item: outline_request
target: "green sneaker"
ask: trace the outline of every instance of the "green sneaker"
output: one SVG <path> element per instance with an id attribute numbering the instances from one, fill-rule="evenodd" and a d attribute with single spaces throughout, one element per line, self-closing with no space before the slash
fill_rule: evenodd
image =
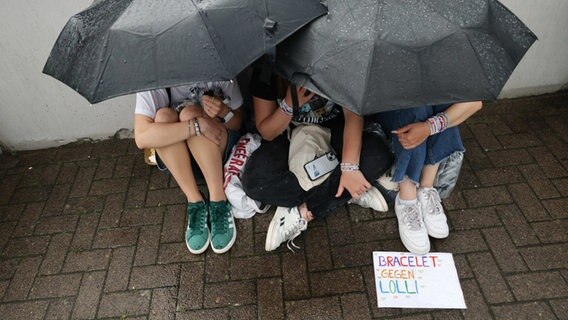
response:
<path id="1" fill-rule="evenodd" d="M 230 203 L 227 201 L 222 201 L 218 202 L 210 202 L 210 208 L 211 230 L 212 235 L 211 240 L 211 246 L 213 251 L 219 254 L 227 252 L 231 248 L 235 241 L 236 237 L 236 231 Z"/>
<path id="2" fill-rule="evenodd" d="M 185 236 L 186 245 L 190 252 L 194 254 L 202 254 L 207 248 L 210 241 L 210 233 L 207 224 L 208 209 L 206 202 L 202 201 L 203 202 L 188 203 L 187 207 L 188 223 Z"/>

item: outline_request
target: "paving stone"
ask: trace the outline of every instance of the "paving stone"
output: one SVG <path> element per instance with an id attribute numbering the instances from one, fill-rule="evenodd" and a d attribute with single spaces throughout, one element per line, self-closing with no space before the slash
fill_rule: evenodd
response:
<path id="1" fill-rule="evenodd" d="M 106 195 L 110 194 L 121 193 L 127 192 L 129 179 L 125 178 L 118 178 L 116 179 L 111 179 L 95 181 L 92 184 L 90 190 L 89 195 L 94 196 Z"/>
<path id="2" fill-rule="evenodd" d="M 506 206 L 500 206 L 496 208 L 498 214 L 502 220 L 504 225 L 507 230 L 513 241 L 516 245 L 523 245 L 538 244 L 539 241 L 534 232 L 530 226 L 527 222 L 517 206 L 513 205 L 508 205 Z"/>
<path id="3" fill-rule="evenodd" d="M 494 228 L 490 229 L 486 229 L 482 230 L 483 233 L 500 269 L 504 272 L 508 273 L 513 272 L 519 272 L 526 271 L 527 268 L 518 250 L 515 246 L 504 228 Z"/>
<path id="4" fill-rule="evenodd" d="M 138 237 L 138 228 L 130 228 L 126 228 L 106 229 L 102 230 L 98 230 L 92 245 L 93 248 L 114 248 L 122 246 L 130 246 L 136 244 Z"/>
<path id="5" fill-rule="evenodd" d="M 545 199 L 558 197 L 561 195 L 558 191 L 550 181 L 545 175 L 538 165 L 526 165 L 524 166 L 520 166 L 519 169 L 539 199 Z"/>
<path id="6" fill-rule="evenodd" d="M 509 291 L 509 289 L 501 274 L 499 269 L 490 253 L 475 253 L 467 255 L 467 257 L 482 291 L 484 296 L 490 304 L 509 302 L 513 302 L 514 300 L 512 295 Z"/>
<path id="7" fill-rule="evenodd" d="M 487 246 L 480 233 L 478 230 L 471 230 L 467 231 L 459 231 L 451 233 L 448 238 L 441 240 L 437 240 L 436 246 L 437 250 L 441 252 L 451 252 L 455 254 L 482 251 L 487 250 Z"/>
<path id="8" fill-rule="evenodd" d="M 501 168 L 492 168 L 488 169 L 478 170 L 475 173 L 478 178 L 482 186 L 488 186 L 503 185 L 524 182 L 524 178 L 517 167 L 505 167 Z"/>
<path id="9" fill-rule="evenodd" d="M 25 204 L 15 204 L 17 205 L 12 205 L 0 206 L 0 221 L 4 222 L 5 221 L 15 221 L 19 220 L 24 211 L 24 210 L 26 206 Z"/>
<path id="10" fill-rule="evenodd" d="M 272 278 L 268 279 L 261 279 L 257 280 L 258 306 L 258 313 L 259 319 L 270 319 L 279 320 L 284 319 L 282 288 L 282 280 L 279 278 Z"/>
<path id="11" fill-rule="evenodd" d="M 20 258 L 15 258 L 11 259 L 4 259 L 0 260 L 0 279 L 11 279 L 13 276 L 20 261 Z"/>
<path id="12" fill-rule="evenodd" d="M 252 231 L 253 229 L 253 224 L 252 219 L 236 219 L 235 222 L 237 233 L 237 240 L 229 252 L 232 257 L 237 257 L 248 256 L 254 254 L 254 240 Z"/>
<path id="13" fill-rule="evenodd" d="M 79 198 L 69 198 L 63 209 L 63 214 L 88 214 L 99 213 L 103 211 L 104 205 L 104 197 L 81 197 Z"/>
<path id="14" fill-rule="evenodd" d="M 486 207 L 487 208 L 468 209 L 460 211 L 453 215 L 449 216 L 453 226 L 455 230 L 465 230 L 482 228 L 487 227 L 498 226 L 502 224 L 494 208 Z"/>
<path id="15" fill-rule="evenodd" d="M 12 232 L 16 226 L 16 222 L 6 222 L 4 223 L 0 223 L 0 250 L 4 247 L 9 240 L 11 236 Z"/>
<path id="16" fill-rule="evenodd" d="M 343 293 L 360 292 L 364 290 L 363 280 L 360 271 L 356 268 L 352 268 L 348 269 L 343 269 L 311 273 L 310 275 L 312 296 L 318 296 L 339 295 Z"/>
<path id="17" fill-rule="evenodd" d="M 44 207 L 45 203 L 34 203 L 32 204 L 27 204 L 25 209 L 15 228 L 12 233 L 12 237 L 19 237 L 28 236 L 32 235 L 34 230 L 37 223 L 40 219 L 41 213 Z"/>
<path id="18" fill-rule="evenodd" d="M 102 159 L 99 161 L 99 165 L 97 168 L 95 172 L 94 179 L 95 180 L 107 179 L 112 178 L 115 166 L 116 166 L 116 159 Z"/>
<path id="19" fill-rule="evenodd" d="M 308 276 L 304 254 L 300 253 L 284 253 L 282 256 L 282 276 L 284 288 L 284 295 L 285 299 L 299 299 L 309 297 L 309 293 Z"/>
<path id="20" fill-rule="evenodd" d="M 64 162 L 57 178 L 56 183 L 57 185 L 66 184 L 73 184 L 75 178 L 78 172 L 79 168 L 79 167 L 76 163 L 72 162 Z"/>
<path id="21" fill-rule="evenodd" d="M 109 249 L 98 249 L 94 250 L 77 251 L 71 250 L 68 254 L 63 268 L 63 272 L 72 272 L 89 271 L 106 269 L 108 266 L 108 262 L 110 258 L 111 250 Z"/>
<path id="22" fill-rule="evenodd" d="M 532 302 L 530 303 L 516 304 L 501 306 L 493 306 L 492 309 L 496 319 L 554 319 L 555 317 L 550 307 L 543 302 Z"/>
<path id="23" fill-rule="evenodd" d="M 179 275 L 179 266 L 174 264 L 168 265 L 160 265 L 137 267 L 132 268 L 129 285 L 129 290 L 149 289 L 153 288 L 174 286 L 177 284 Z"/>
<path id="24" fill-rule="evenodd" d="M 325 228 L 310 228 L 310 232 L 306 234 L 306 250 L 308 262 L 308 267 L 309 271 L 313 271 L 326 270 L 332 269 L 332 265 L 331 254 L 329 249 L 329 245 L 327 233 Z"/>
<path id="25" fill-rule="evenodd" d="M 558 179 L 552 180 L 552 181 L 555 186 L 560 192 L 563 197 L 567 197 L 568 195 L 568 178 L 564 178 L 562 179 Z M 568 167 L 567 165 L 566 165 L 565 166 L 567 169 Z"/>
<path id="26" fill-rule="evenodd" d="M 98 317 L 112 317 L 116 318 L 125 317 L 129 319 L 133 316 L 147 314 L 149 310 L 151 292 L 147 290 L 142 290 L 140 291 L 132 291 L 104 294 L 102 297 L 98 311 Z"/>
<path id="27" fill-rule="evenodd" d="M 46 234 L 50 234 L 66 232 L 71 232 L 75 231 L 75 230 L 79 216 L 75 215 L 65 215 L 63 216 L 57 216 L 45 218 L 41 218 L 38 223 L 38 224 L 34 230 L 34 233 L 39 235 Z"/>
<path id="28" fill-rule="evenodd" d="M 150 308 L 149 319 L 154 320 L 166 320 L 175 319 L 175 315 L 177 295 L 177 288 L 160 288 L 152 290 L 151 310 Z"/>
<path id="29" fill-rule="evenodd" d="M 26 299 L 35 279 L 36 274 L 41 262 L 41 257 L 33 257 L 29 258 L 25 258 L 21 260 L 13 276 L 4 296 L 4 301 L 22 300 Z"/>
<path id="30" fill-rule="evenodd" d="M 525 184 L 517 184 L 508 186 L 508 188 L 516 202 L 518 206 L 521 210 L 526 218 L 529 222 L 546 220 L 550 220 L 550 217 L 547 212 L 542 205 L 529 186 Z"/>
<path id="31" fill-rule="evenodd" d="M 40 186 L 36 187 L 19 188 L 15 190 L 10 200 L 10 204 L 24 203 L 43 202 L 47 201 L 51 192 L 52 186 Z"/>
<path id="32" fill-rule="evenodd" d="M 133 209 L 125 210 L 122 214 L 120 222 L 120 226 L 128 226 L 151 225 L 156 225 L 161 224 L 163 219 L 164 209 L 156 207 L 158 208 L 151 208 Z"/>
<path id="33" fill-rule="evenodd" d="M 85 250 L 90 248 L 97 229 L 97 224 L 99 220 L 100 216 L 97 214 L 81 215 L 75 233 L 75 234 L 70 247 L 74 250 Z"/>
<path id="34" fill-rule="evenodd" d="M 554 312 L 558 319 L 564 320 L 568 319 L 568 298 L 563 298 L 565 299 L 552 300 L 550 301 L 550 305 L 551 305 Z"/>
<path id="35" fill-rule="evenodd" d="M 157 258 L 160 234 L 160 226 L 146 226 L 141 228 L 138 243 L 134 264 L 135 266 L 139 266 L 153 264 L 155 263 Z"/>
<path id="36" fill-rule="evenodd" d="M 95 317 L 97 310 L 100 295 L 103 288 L 103 284 L 105 277 L 105 271 L 98 271 L 84 274 L 82 280 L 81 284 L 73 312 L 73 318 L 89 319 Z"/>
<path id="37" fill-rule="evenodd" d="M 530 270 L 534 271 L 555 269 L 562 268 L 566 268 L 566 261 L 568 261 L 568 244 L 564 243 L 562 244 L 548 245 L 536 247 L 521 248 L 520 252 L 527 264 Z"/>
<path id="38" fill-rule="evenodd" d="M 314 298 L 305 300 L 291 301 L 287 301 L 286 304 L 287 319 L 293 320 L 300 319 L 324 319 L 329 320 L 338 319 L 342 319 L 342 316 L 340 308 L 340 304 L 337 297 L 328 297 L 326 298 Z"/>
<path id="39" fill-rule="evenodd" d="M 385 219 L 361 222 L 355 222 L 352 224 L 355 242 L 372 241 L 391 239 L 399 238 L 398 225 L 396 218 L 391 218 L 389 219 Z"/>
<path id="40" fill-rule="evenodd" d="M 21 302 L 5 304 L 0 304 L 0 314 L 5 315 L 9 314 L 11 320 L 40 320 L 44 319 L 49 303 L 48 301 L 44 300 L 42 301 L 37 301 Z"/>
<path id="41" fill-rule="evenodd" d="M 147 189 L 148 185 L 148 181 L 147 177 L 134 178 L 134 177 L 129 180 L 127 195 L 125 204 L 125 208 L 139 208 L 143 207 L 146 200 Z"/>
<path id="42" fill-rule="evenodd" d="M 57 234 L 52 237 L 44 259 L 41 265 L 40 271 L 39 273 L 43 275 L 49 275 L 56 274 L 60 272 L 64 263 L 67 251 L 72 238 L 72 234 L 68 233 L 64 233 L 60 234 Z"/>
<path id="43" fill-rule="evenodd" d="M 80 167 L 73 181 L 72 188 L 71 187 L 70 197 L 82 197 L 87 196 L 91 185 L 96 168 L 92 167 Z"/>
<path id="44" fill-rule="evenodd" d="M 158 264 L 180 263 L 186 262 L 203 261 L 203 255 L 195 255 L 190 253 L 187 247 L 185 242 L 177 242 L 175 243 L 171 243 L 163 244 L 159 245 Z"/>
<path id="45" fill-rule="evenodd" d="M 0 183 L 0 205 L 3 205 L 8 204 L 13 194 L 16 189 L 18 183 L 21 179 L 21 176 L 5 176 Z"/>
<path id="46" fill-rule="evenodd" d="M 564 198 L 560 199 L 556 199 L 546 200 L 542 202 L 544 206 L 550 215 L 555 219 L 563 219 L 568 218 L 568 198 Z"/>
<path id="47" fill-rule="evenodd" d="M 512 150 L 497 151 L 489 152 L 488 155 L 489 158 L 495 167 L 502 167 L 513 166 L 517 165 L 530 164 L 535 162 L 533 157 L 524 149 L 510 149 Z"/>
<path id="48" fill-rule="evenodd" d="M 256 256 L 231 259 L 231 270 L 230 274 L 231 280 L 236 280 L 260 278 L 279 276 L 281 275 L 281 266 L 279 257 L 275 255 L 265 255 L 263 256 Z"/>
<path id="49" fill-rule="evenodd" d="M 50 237 L 48 236 L 32 236 L 34 237 L 17 238 L 13 238 L 8 241 L 2 255 L 4 257 L 18 257 L 36 255 L 45 253 L 49 243 Z"/>
<path id="50" fill-rule="evenodd" d="M 120 247 L 112 250 L 112 256 L 108 270 L 107 277 L 104 290 L 105 292 L 120 291 L 126 290 L 128 286 L 128 283 L 134 255 L 135 249 L 134 247 Z"/>
<path id="51" fill-rule="evenodd" d="M 147 195 L 145 206 L 148 207 L 157 206 L 155 207 L 163 206 L 179 204 L 186 204 L 187 200 L 181 191 L 176 189 L 171 189 L 151 190 L 151 185 Z"/>
<path id="52" fill-rule="evenodd" d="M 340 297 L 341 306 L 343 311 L 343 318 L 345 319 L 362 320 L 371 319 L 371 314 L 367 300 L 365 294 L 347 294 Z"/>
<path id="53" fill-rule="evenodd" d="M 561 164 L 557 160 L 553 153 L 550 152 L 547 148 L 543 146 L 528 149 L 529 152 L 535 159 L 547 178 L 559 178 L 568 176 L 568 171 L 563 168 Z"/>
<path id="54" fill-rule="evenodd" d="M 204 272 L 204 263 L 187 263 L 181 265 L 180 278 L 178 296 L 178 303 L 176 308 L 176 312 L 183 312 L 189 310 L 201 309 L 203 306 Z"/>
<path id="55" fill-rule="evenodd" d="M 518 274 L 505 277 L 509 284 L 514 295 L 519 301 L 536 300 L 541 299 L 566 297 L 568 294 L 568 285 L 559 272 L 551 271 L 549 272 Z"/>
<path id="56" fill-rule="evenodd" d="M 48 310 L 44 320 L 51 320 L 70 319 L 75 299 L 72 297 L 68 298 L 63 298 L 51 301 L 49 304 Z"/>
<path id="57" fill-rule="evenodd" d="M 329 237 L 329 241 L 331 245 L 338 245 L 352 243 L 354 240 L 354 236 L 353 232 L 350 227 L 346 228 L 348 226 L 350 226 L 350 220 L 347 214 L 344 213 L 344 208 L 336 214 L 329 215 L 325 220 Z"/>
<path id="58" fill-rule="evenodd" d="M 564 225 L 563 225 L 561 220 L 555 220 L 551 221 L 547 221 L 543 222 L 533 223 L 531 225 L 537 236 L 542 243 L 568 242 L 568 231 Z"/>
<path id="59" fill-rule="evenodd" d="M 465 254 L 462 254 L 458 255 L 453 255 L 454 263 L 455 264 L 459 279 L 466 279 L 473 278 L 474 274 L 468 262 Z"/>
<path id="60" fill-rule="evenodd" d="M 50 276 L 36 277 L 34 284 L 30 292 L 29 297 L 33 299 L 44 298 L 56 298 L 76 295 L 80 285 L 81 279 L 81 274 L 70 274 L 68 275 L 54 275 Z"/>
<path id="61" fill-rule="evenodd" d="M 257 314 L 256 307 L 252 305 L 248 305 L 250 306 L 242 306 L 234 308 L 230 308 L 229 311 L 229 315 L 231 320 L 242 320 L 257 319 Z"/>
<path id="62" fill-rule="evenodd" d="M 223 320 L 230 319 L 229 315 L 229 311 L 228 307 L 223 309 L 210 309 L 204 310 L 188 311 L 184 310 L 183 312 L 176 313 L 176 320 Z"/>
<path id="63" fill-rule="evenodd" d="M 186 227 L 186 205 L 172 205 L 167 207 L 164 216 L 161 237 L 161 242 L 164 243 L 171 242 L 175 242 L 183 240 L 184 235 Z"/>
<path id="64" fill-rule="evenodd" d="M 501 186 L 497 186 L 495 187 L 478 188 L 476 189 L 464 190 L 463 194 L 470 208 L 482 207 L 487 206 L 495 206 L 495 205 L 511 203 L 513 200 L 510 196 L 506 188 Z"/>
<path id="65" fill-rule="evenodd" d="M 204 296 L 204 308 L 214 308 L 230 306 L 237 306 L 255 303 L 257 298 L 256 293 L 256 284 L 252 281 L 233 281 L 227 282 L 205 284 L 203 296 Z"/>
<path id="66" fill-rule="evenodd" d="M 46 202 L 44 211 L 42 215 L 44 216 L 58 215 L 62 213 L 65 207 L 65 202 L 69 194 L 71 187 L 68 183 L 63 185 L 55 185 L 52 190 Z"/>
<path id="67" fill-rule="evenodd" d="M 481 293 L 480 289 L 476 283 L 472 278 L 471 280 L 466 280 L 460 281 L 466 304 L 468 309 L 464 312 L 464 318 L 467 320 L 472 319 L 491 319 L 492 316 L 488 307 L 484 300 L 483 296 Z"/>
<path id="68" fill-rule="evenodd" d="M 491 131 L 486 124 L 477 124 L 475 125 L 469 125 L 469 127 L 474 136 L 483 149 L 487 151 L 490 150 L 498 150 L 503 149 L 498 139 L 493 135 Z"/>

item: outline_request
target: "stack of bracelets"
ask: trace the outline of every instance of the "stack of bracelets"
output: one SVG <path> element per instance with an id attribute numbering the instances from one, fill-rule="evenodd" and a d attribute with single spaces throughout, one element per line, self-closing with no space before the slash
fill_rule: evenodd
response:
<path id="1" fill-rule="evenodd" d="M 201 134 L 200 126 L 198 120 L 197 122 L 197 118 L 195 118 L 188 121 L 188 126 L 190 129 L 190 137 L 191 135 L 191 128 L 195 129 L 194 130 L 194 135 L 196 136 L 200 136 Z"/>
<path id="2" fill-rule="evenodd" d="M 359 169 L 359 164 L 350 163 L 344 162 L 340 163 L 341 172 L 347 172 L 358 171 Z"/>
<path id="3" fill-rule="evenodd" d="M 283 98 L 279 103 L 279 106 L 283 113 L 290 117 L 293 116 L 293 108 L 288 105 L 287 104 Z"/>
<path id="4" fill-rule="evenodd" d="M 430 135 L 433 135 L 442 132 L 449 127 L 449 120 L 448 115 L 444 112 L 442 112 L 437 114 L 437 115 L 427 119 L 430 129 Z"/>

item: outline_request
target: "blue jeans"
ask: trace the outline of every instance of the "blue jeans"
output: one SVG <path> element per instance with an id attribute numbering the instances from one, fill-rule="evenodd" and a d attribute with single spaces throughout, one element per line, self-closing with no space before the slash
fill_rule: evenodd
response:
<path id="1" fill-rule="evenodd" d="M 392 135 L 392 146 L 395 157 L 395 170 L 392 180 L 394 182 L 400 182 L 406 177 L 418 184 L 420 180 L 421 172 L 424 165 L 436 164 L 439 163 L 451 155 L 454 151 L 464 151 L 464 147 L 462 143 L 458 126 L 449 128 L 442 132 L 428 137 L 423 143 L 413 149 L 407 150 L 403 148 L 396 135 Z M 426 119 L 447 109 L 451 105 L 438 105 L 434 106 L 426 106 L 383 112 L 376 115 L 376 119 L 386 131 L 390 132 L 412 123 L 425 121 Z"/>

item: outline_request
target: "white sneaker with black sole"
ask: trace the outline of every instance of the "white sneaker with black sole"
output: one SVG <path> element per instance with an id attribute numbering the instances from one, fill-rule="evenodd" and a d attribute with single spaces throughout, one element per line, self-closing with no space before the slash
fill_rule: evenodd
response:
<path id="1" fill-rule="evenodd" d="M 412 253 L 421 255 L 430 252 L 430 243 L 427 230 L 424 224 L 420 206 L 418 200 L 411 204 L 403 204 L 397 195 L 395 202 L 395 212 L 397 217 L 400 237 L 406 248 Z"/>
<path id="2" fill-rule="evenodd" d="M 301 217 L 300 213 L 297 207 L 288 208 L 284 207 L 277 207 L 275 214 L 269 226 L 266 238 L 265 247 L 265 251 L 272 251 L 276 249 L 284 242 L 288 241 L 288 248 L 293 251 L 290 247 L 290 243 L 297 248 L 292 241 L 301 234 L 301 232 L 307 229 L 307 221 Z"/>
<path id="3" fill-rule="evenodd" d="M 435 238 L 442 239 L 448 237 L 449 233 L 449 228 L 447 222 L 447 218 L 444 212 L 439 194 L 435 188 L 418 188 L 418 200 L 420 204 L 425 226 L 429 235 Z"/>
<path id="4" fill-rule="evenodd" d="M 383 212 L 388 211 L 388 206 L 386 201 L 383 196 L 380 192 L 376 187 L 372 187 L 364 193 L 361 197 L 357 199 L 353 198 L 348 202 L 351 203 L 356 204 L 364 208 L 371 208 L 376 211 Z"/>

